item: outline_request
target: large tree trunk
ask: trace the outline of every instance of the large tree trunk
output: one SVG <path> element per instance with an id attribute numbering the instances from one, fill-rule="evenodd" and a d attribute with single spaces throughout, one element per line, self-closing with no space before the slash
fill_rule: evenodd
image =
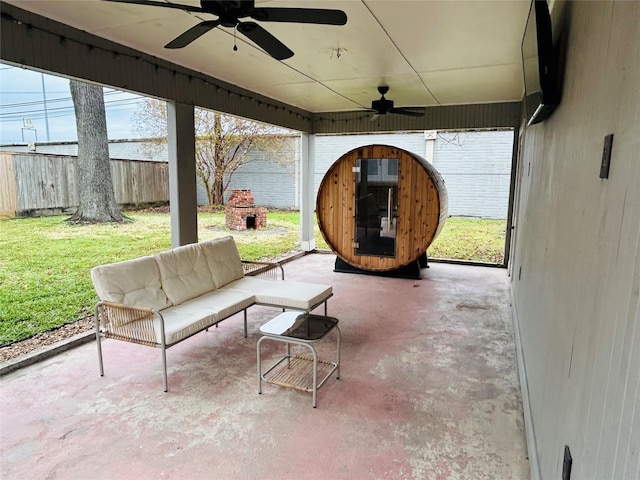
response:
<path id="1" fill-rule="evenodd" d="M 223 182 L 222 178 L 218 178 L 218 176 L 216 176 L 213 183 L 210 191 L 211 193 L 211 200 L 212 204 L 217 205 L 224 205 L 224 195 Z"/>
<path id="2" fill-rule="evenodd" d="M 213 157 L 214 172 L 213 173 L 213 181 L 211 187 L 211 200 L 213 204 L 222 206 L 224 204 L 223 191 L 224 161 L 225 153 L 222 147 L 222 140 L 223 134 L 221 114 L 214 114 L 213 121 L 214 142 Z"/>
<path id="3" fill-rule="evenodd" d="M 122 222 L 123 218 L 115 199 L 111 174 L 109 157 L 105 107 L 102 87 L 71 80 L 70 87 L 76 118 L 78 142 L 77 173 L 77 181 L 79 205 L 77 211 L 69 220 L 79 222 Z"/>

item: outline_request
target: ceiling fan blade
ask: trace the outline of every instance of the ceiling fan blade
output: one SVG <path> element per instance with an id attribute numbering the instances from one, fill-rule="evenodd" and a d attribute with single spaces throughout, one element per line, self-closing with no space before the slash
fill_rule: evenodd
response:
<path id="1" fill-rule="evenodd" d="M 283 60 L 292 57 L 294 53 L 275 37 L 259 25 L 253 22 L 240 22 L 237 27 L 238 30 L 263 49 L 274 58 L 278 60 Z"/>
<path id="2" fill-rule="evenodd" d="M 345 25 L 347 22 L 347 16 L 343 11 L 330 9 L 296 8 L 282 8 L 274 7 L 272 8 L 257 8 L 253 10 L 251 17 L 259 21 L 284 22 L 334 25 Z"/>
<path id="3" fill-rule="evenodd" d="M 191 28 L 180 35 L 166 45 L 165 48 L 170 49 L 174 49 L 183 48 L 209 31 L 219 25 L 219 20 L 215 20 L 213 21 L 208 21 L 202 22 Z"/>
<path id="4" fill-rule="evenodd" d="M 169 3 L 161 1 L 145 0 L 102 0 L 107 2 L 120 3 L 133 4 L 137 5 L 152 6 L 178 9 L 190 12 L 197 12 L 201 13 L 205 11 L 201 7 L 197 7 L 189 5 L 177 4 Z"/>
<path id="5" fill-rule="evenodd" d="M 421 117 L 425 115 L 425 110 L 421 107 L 400 107 L 394 108 L 389 109 L 389 113 L 399 114 L 417 117 Z"/>

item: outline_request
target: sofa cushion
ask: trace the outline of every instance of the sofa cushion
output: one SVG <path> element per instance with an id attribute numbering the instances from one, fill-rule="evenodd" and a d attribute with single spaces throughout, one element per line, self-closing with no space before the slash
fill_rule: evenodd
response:
<path id="1" fill-rule="evenodd" d="M 292 309 L 309 310 L 313 307 L 329 298 L 332 293 L 332 287 L 327 285 L 299 282 L 276 281 L 252 277 L 245 277 L 229 284 L 226 288 L 241 291 L 250 292 L 254 293 L 255 303 L 269 305 L 274 305 Z"/>
<path id="2" fill-rule="evenodd" d="M 208 263 L 199 244 L 189 244 L 156 254 L 154 257 L 159 268 L 162 287 L 170 301 L 175 305 L 182 303 L 187 300 L 197 297 L 216 288 Z"/>
<path id="3" fill-rule="evenodd" d="M 220 289 L 189 300 L 181 304 L 165 309 L 161 313 L 165 321 L 165 333 L 166 345 L 172 345 L 198 332 L 203 329 L 251 306 L 254 302 L 253 295 L 243 292 Z M 161 340 L 159 320 L 154 325 L 158 344 Z"/>
<path id="4" fill-rule="evenodd" d="M 153 257 L 146 256 L 131 260 L 95 267 L 91 271 L 91 277 L 98 296 L 101 300 L 135 306 L 149 307 L 160 310 L 172 305 L 162 288 L 159 269 Z"/>
<path id="5" fill-rule="evenodd" d="M 221 238 L 199 243 L 206 257 L 216 288 L 220 288 L 235 280 L 242 278 L 244 274 L 240 255 L 233 237 L 229 236 Z"/>
<path id="6" fill-rule="evenodd" d="M 253 294 L 260 294 L 264 290 L 270 287 L 276 281 L 254 276 L 246 276 L 231 282 L 224 288 L 246 292 L 249 292 Z"/>

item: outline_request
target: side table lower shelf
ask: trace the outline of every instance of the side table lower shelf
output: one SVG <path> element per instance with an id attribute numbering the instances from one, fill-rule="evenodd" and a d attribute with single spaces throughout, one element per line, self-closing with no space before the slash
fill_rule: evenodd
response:
<path id="1" fill-rule="evenodd" d="M 295 355 L 291 357 L 285 356 L 282 358 L 262 374 L 262 379 L 269 383 L 284 387 L 288 387 L 307 392 L 313 392 L 313 358 L 300 355 Z M 338 367 L 337 363 L 321 360 L 317 360 L 317 377 L 319 380 L 316 388 L 320 388 L 331 375 Z"/>

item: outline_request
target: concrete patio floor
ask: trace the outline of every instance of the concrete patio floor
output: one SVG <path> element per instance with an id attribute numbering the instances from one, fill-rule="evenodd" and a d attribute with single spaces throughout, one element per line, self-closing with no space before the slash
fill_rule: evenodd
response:
<path id="1" fill-rule="evenodd" d="M 311 394 L 264 383 L 262 396 L 257 394 L 256 349 L 260 325 L 278 314 L 277 308 L 257 307 L 249 308 L 249 338 L 242 337 L 242 313 L 167 350 L 169 393 L 162 392 L 160 351 L 107 339 L 103 344 L 105 376 L 99 377 L 95 341 L 0 377 L 0 479 L 435 479 L 529 479 L 529 471 L 506 270 L 493 268 L 432 263 L 419 280 L 386 278 L 333 272 L 334 255 L 312 254 L 284 265 L 287 279 L 333 284 L 334 296 L 329 302 L 329 315 L 339 318 L 342 332 L 341 379 L 330 378 L 318 393 L 318 409 L 311 408 Z M 267 363 L 284 349 L 280 343 L 264 342 L 263 357 Z M 320 356 L 331 357 L 334 336 L 319 344 Z"/>

